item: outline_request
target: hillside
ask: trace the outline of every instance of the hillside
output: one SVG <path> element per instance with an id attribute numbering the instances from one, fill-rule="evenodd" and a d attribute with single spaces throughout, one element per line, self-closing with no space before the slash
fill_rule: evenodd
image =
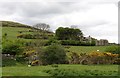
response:
<path id="1" fill-rule="evenodd" d="M 32 27 L 30 27 L 30 26 L 15 22 L 7 21 L 2 21 L 3 25 L 2 30 L 2 34 L 3 36 L 6 32 L 7 36 L 7 39 L 12 40 L 18 39 L 17 38 L 17 36 L 23 34 L 33 34 L 36 32 L 32 32 L 28 31 L 32 29 Z M 83 46 L 71 46 L 68 50 L 73 52 L 82 53 L 80 52 L 85 53 L 93 51 L 100 50 L 102 52 L 104 52 L 106 47 L 108 46 L 104 47 L 106 46 L 85 46 L 87 47 Z M 28 42 L 29 41 L 35 41 L 35 39 L 25 39 L 19 38 Z M 55 34 L 53 33 L 48 33 L 48 35 L 51 34 Z M 49 39 L 44 40 L 43 38 L 43 41 L 45 41 Z M 68 53 L 69 55 L 69 52 Z"/>
<path id="2" fill-rule="evenodd" d="M 34 28 L 31 26 L 30 26 L 16 22 L 8 21 L 1 21 L 2 23 L 2 35 L 7 34 L 7 37 L 10 41 L 10 39 L 14 40 L 12 39 L 17 39 L 17 36 L 25 34 L 31 34 L 31 35 L 36 33 L 37 32 L 32 32 L 33 28 L 35 30 L 39 30 L 35 28 Z M 49 34 L 53 34 L 54 33 L 46 32 Z M 28 40 L 27 38 L 26 40 Z M 29 38 L 29 40 L 30 40 L 30 39 Z"/>
<path id="3" fill-rule="evenodd" d="M 28 30 L 32 28 L 31 27 L 27 25 L 15 22 L 9 21 L 1 21 L 2 23 L 2 35 L 7 34 L 7 37 L 10 41 L 12 38 L 12 40 L 17 38 L 17 35 L 21 34 L 18 32 L 22 31 L 20 32 L 24 31 L 23 34 L 27 34 Z"/>
<path id="4" fill-rule="evenodd" d="M 9 21 L 0 21 L 1 22 L 2 22 L 2 27 L 22 27 L 27 28 L 31 28 L 31 26 L 30 26 L 16 22 Z"/>
<path id="5" fill-rule="evenodd" d="M 7 37 L 10 41 L 10 39 L 17 39 L 17 37 L 20 33 L 21 31 L 23 35 L 24 34 L 31 34 L 33 32 L 28 32 L 30 28 L 17 27 L 2 27 L 2 34 L 3 36 L 6 32 L 7 36 Z"/>

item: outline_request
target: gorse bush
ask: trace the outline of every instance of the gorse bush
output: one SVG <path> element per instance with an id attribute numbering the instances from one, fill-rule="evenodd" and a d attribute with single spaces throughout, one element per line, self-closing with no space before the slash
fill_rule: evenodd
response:
<path id="1" fill-rule="evenodd" d="M 92 52 L 88 54 L 80 54 L 80 55 L 76 53 L 73 52 L 71 55 L 71 59 L 69 61 L 70 64 L 118 64 L 120 62 L 118 58 L 118 54 L 113 54 L 109 52 Z"/>

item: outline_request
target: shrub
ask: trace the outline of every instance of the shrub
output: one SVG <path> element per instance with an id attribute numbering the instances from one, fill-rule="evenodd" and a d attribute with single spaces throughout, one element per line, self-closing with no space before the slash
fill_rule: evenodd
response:
<path id="1" fill-rule="evenodd" d="M 63 45 L 67 45 L 78 46 L 95 46 L 95 43 L 91 42 L 93 43 L 85 42 L 84 42 L 73 40 L 62 40 L 59 42 Z"/>
<path id="2" fill-rule="evenodd" d="M 27 64 L 28 59 L 26 59 L 23 57 L 16 57 L 16 61 L 22 64 Z"/>
<path id="3" fill-rule="evenodd" d="M 61 40 L 60 44 L 61 43 L 63 45 L 70 45 L 77 46 L 81 45 L 81 42 L 80 41 L 70 40 Z"/>
<path id="4" fill-rule="evenodd" d="M 115 63 L 116 59 L 118 58 L 118 54 L 113 54 L 109 52 L 103 52 L 105 53 L 99 52 L 92 52 L 88 55 L 90 56 L 89 60 L 94 64 L 111 64 Z"/>
<path id="5" fill-rule="evenodd" d="M 17 62 L 16 60 L 12 59 L 2 59 L 2 67 L 9 66 L 15 66 Z"/>
<path id="6" fill-rule="evenodd" d="M 74 64 L 79 64 L 80 63 L 79 59 L 80 61 L 79 57 L 80 57 L 77 53 L 73 52 L 72 51 L 71 58 L 71 63 Z"/>
<path id="7" fill-rule="evenodd" d="M 28 34 L 21 34 L 17 36 L 17 38 L 21 38 L 28 39 L 36 39 L 36 35 Z"/>
<path id="8" fill-rule="evenodd" d="M 66 59 L 66 54 L 64 49 L 61 45 L 55 44 L 53 44 L 44 49 L 42 50 L 44 51 L 40 52 L 40 58 L 43 64 L 56 64 L 65 63 Z"/>
<path id="9" fill-rule="evenodd" d="M 46 42 L 45 46 L 46 46 L 50 45 L 54 43 L 58 43 L 59 45 L 59 41 L 53 38 L 51 38 Z"/>
<path id="10" fill-rule="evenodd" d="M 71 56 L 71 60 L 70 58 L 69 63 L 76 64 L 80 64 L 78 63 L 83 64 L 119 64 L 120 63 L 120 59 L 117 57 L 120 55 L 116 54 L 113 54 L 109 52 L 91 52 L 88 54 L 82 54 L 82 52 L 79 56 L 77 53 L 72 53 Z"/>
<path id="11" fill-rule="evenodd" d="M 107 47 L 105 51 L 108 52 L 119 54 L 120 52 L 120 46 L 114 46 L 116 45 Z"/>
<path id="12" fill-rule="evenodd" d="M 15 55 L 20 53 L 23 52 L 24 49 L 21 47 L 22 43 L 20 42 L 19 44 L 19 41 L 15 41 L 17 42 L 8 42 L 3 44 L 2 53 L 4 54 L 8 54 Z"/>

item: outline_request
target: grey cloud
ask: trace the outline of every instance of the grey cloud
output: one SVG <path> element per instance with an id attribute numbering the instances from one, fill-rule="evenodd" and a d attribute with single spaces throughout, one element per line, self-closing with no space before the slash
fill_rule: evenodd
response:
<path id="1" fill-rule="evenodd" d="M 77 25 L 78 27 L 85 30 L 89 30 L 95 27 L 97 27 L 107 24 L 105 25 L 109 24 L 109 22 L 102 20 L 103 21 L 96 20 L 98 21 L 88 22 L 87 21 L 82 23 L 79 25 Z"/>
<path id="2" fill-rule="evenodd" d="M 82 10 L 80 11 L 85 10 L 86 6 L 83 6 L 79 5 L 83 3 L 69 2 L 48 2 L 44 3 L 40 2 L 23 2 L 25 3 L 21 2 L 5 2 L 1 4 L 3 5 L 1 6 L 0 7 L 3 7 L 5 8 L 3 9 L 4 8 L 0 8 L 0 10 L 2 9 L 2 13 L 4 14 L 5 13 L 9 15 L 11 14 L 11 15 L 16 13 L 21 16 L 28 17 L 35 17 L 33 18 L 38 17 L 49 17 L 49 16 L 51 17 L 55 15 L 63 14 L 67 13 L 71 13 L 71 12 L 80 10 Z"/>
<path id="3" fill-rule="evenodd" d="M 6 15 L 11 15 L 15 13 L 17 8 L 15 7 L 17 6 L 15 2 L 11 3 L 12 2 L 1 2 L 0 5 L 0 10 L 1 14 Z"/>
<path id="4" fill-rule="evenodd" d="M 27 7 L 24 7 L 24 4 L 23 6 L 22 4 L 23 7 L 23 8 L 22 8 L 20 13 L 22 14 L 19 14 L 27 17 L 42 17 L 40 18 L 44 17 L 43 18 L 51 17 L 57 15 L 55 16 L 59 15 L 73 12 L 74 11 L 80 10 L 78 8 L 74 8 L 72 5 L 74 4 L 72 3 L 62 3 L 64 4 L 60 3 L 61 4 L 57 3 L 51 4 L 52 3 L 47 3 L 47 5 L 43 5 L 39 3 L 38 4 L 34 3 L 30 4 L 32 5 L 26 4 L 25 6 L 27 6 Z M 28 7 L 29 7 L 30 8 L 26 8 Z"/>

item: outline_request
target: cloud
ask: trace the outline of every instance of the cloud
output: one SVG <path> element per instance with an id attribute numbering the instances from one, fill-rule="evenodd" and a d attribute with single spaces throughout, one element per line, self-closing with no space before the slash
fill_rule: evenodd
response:
<path id="1" fill-rule="evenodd" d="M 66 1 L 58 0 L 47 1 L 43 0 L 37 1 L 29 1 L 25 0 L 20 2 L 15 1 L 11 2 L 4 2 L 4 1 L 0 3 L 0 20 L 8 20 L 20 22 L 26 24 L 31 25 L 42 22 L 49 24 L 50 24 L 52 30 L 54 31 L 60 26 L 67 27 L 71 25 L 76 25 L 83 31 L 85 36 L 91 35 L 92 36 L 99 39 L 102 38 L 109 39 L 110 42 L 118 42 L 118 20 L 118 9 L 117 4 L 118 0 L 81 0 L 77 1 L 73 0 Z"/>

